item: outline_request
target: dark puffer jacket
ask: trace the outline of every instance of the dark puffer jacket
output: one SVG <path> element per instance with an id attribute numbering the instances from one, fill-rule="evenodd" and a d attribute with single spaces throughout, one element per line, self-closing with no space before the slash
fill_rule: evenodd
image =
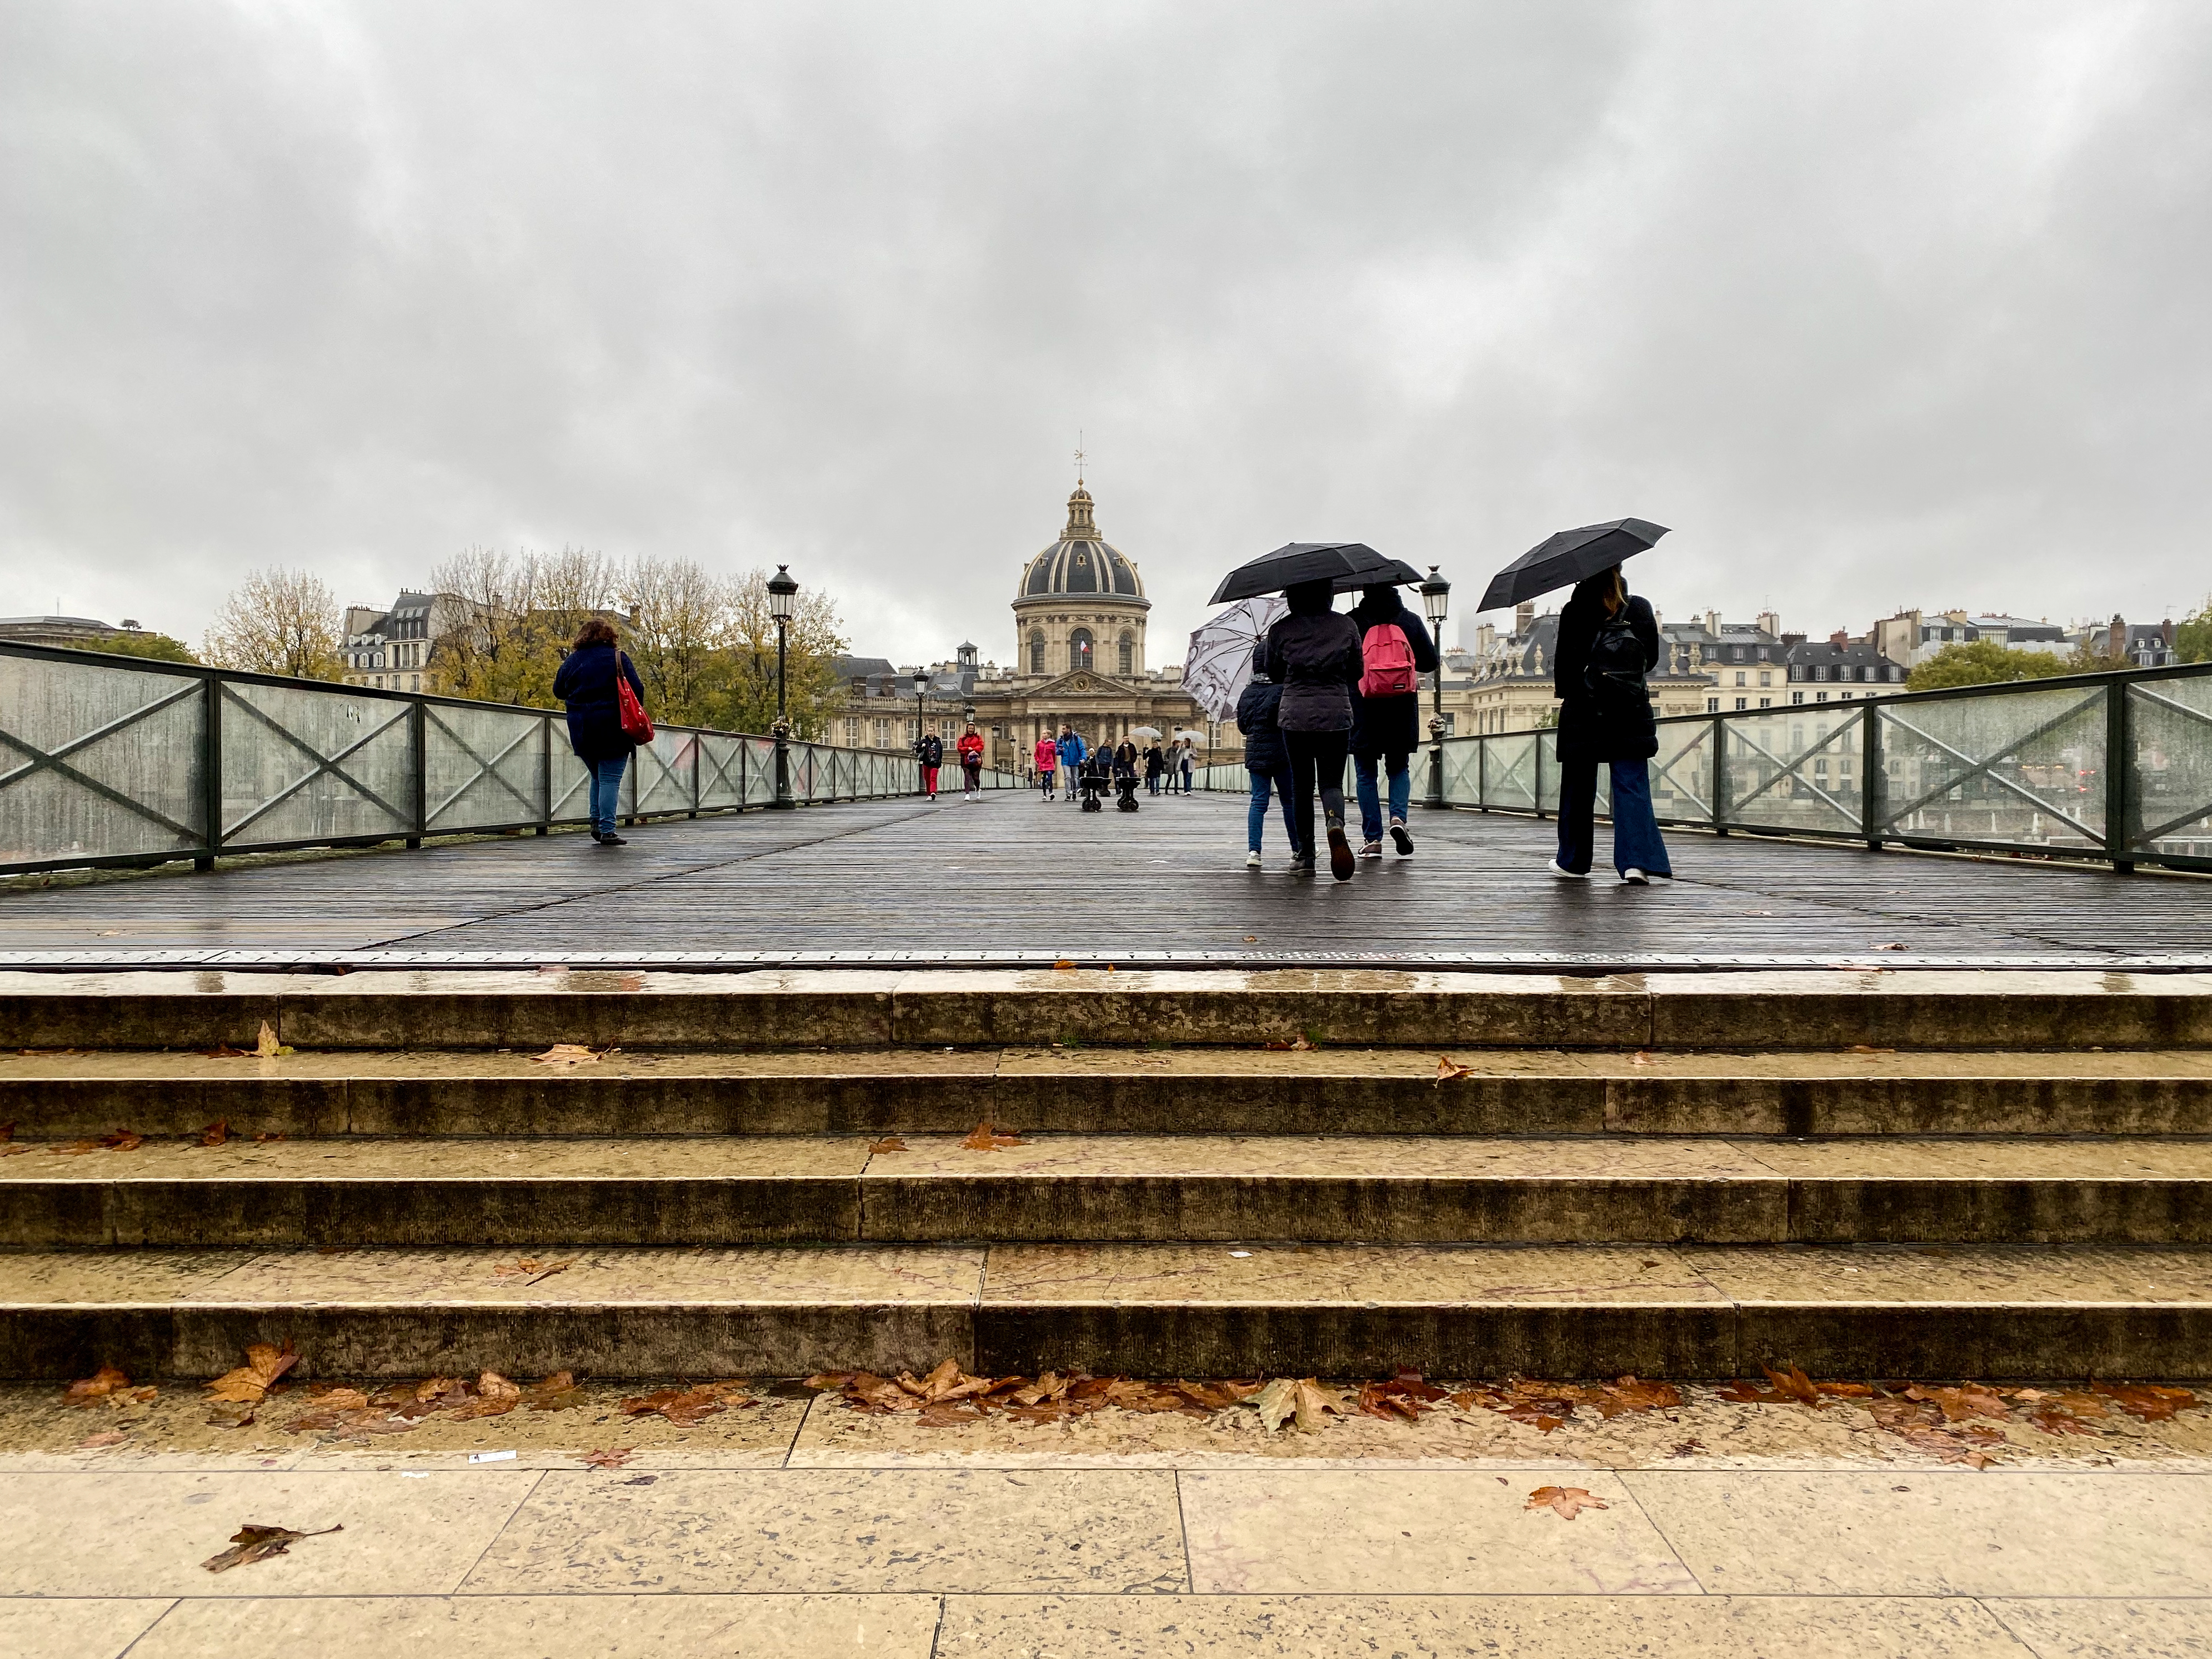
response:
<path id="1" fill-rule="evenodd" d="M 1284 732 L 1349 732 L 1352 724 L 1352 696 L 1362 669 L 1359 632 L 1350 617 L 1334 611 L 1325 583 L 1314 589 L 1294 589 L 1290 592 L 1291 613 L 1274 623 L 1267 637 L 1267 672 L 1283 689 L 1276 715 L 1279 727 Z"/>
<path id="2" fill-rule="evenodd" d="M 1274 776 L 1287 774 L 1288 759 L 1276 718 L 1284 690 L 1266 678 L 1254 678 L 1240 696 L 1235 718 L 1243 739 L 1245 764 L 1250 770 Z"/>
<path id="3" fill-rule="evenodd" d="M 592 646 L 569 653 L 556 673 L 553 694 L 564 703 L 572 749 L 580 758 L 590 762 L 630 754 L 637 745 L 623 732 L 615 678 L 618 668 L 643 704 L 644 686 L 626 654 L 610 646 Z"/>
<path id="4" fill-rule="evenodd" d="M 1355 686 L 1352 697 L 1354 718 L 1351 750 L 1363 756 L 1410 753 L 1420 746 L 1419 691 L 1373 698 L 1361 697 Z M 1422 620 L 1408 609 L 1395 587 L 1378 597 L 1364 597 L 1351 614 L 1364 641 L 1368 630 L 1383 623 L 1395 623 L 1406 634 L 1418 674 L 1434 674 L 1439 667 L 1437 651 Z"/>
<path id="5" fill-rule="evenodd" d="M 1559 761 L 1606 763 L 1649 759 L 1658 751 L 1655 720 L 1648 701 L 1601 709 L 1586 685 L 1584 672 L 1596 634 L 1606 616 L 1601 600 L 1579 585 L 1561 612 L 1553 668 L 1555 690 L 1562 703 L 1558 726 Z M 1630 595 L 1626 608 L 1629 628 L 1643 647 L 1644 670 L 1648 673 L 1659 659 L 1659 639 L 1656 618 L 1647 599 Z"/>

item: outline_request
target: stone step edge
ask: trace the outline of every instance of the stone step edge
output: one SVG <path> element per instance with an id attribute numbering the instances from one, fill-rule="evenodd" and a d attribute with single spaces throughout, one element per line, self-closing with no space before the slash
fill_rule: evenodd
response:
<path id="1" fill-rule="evenodd" d="M 483 1369 L 533 1376 L 563 1368 L 599 1376 L 801 1375 L 821 1370 L 921 1370 L 949 1355 L 979 1373 L 1078 1369 L 1142 1376 L 1383 1375 L 1408 1364 L 1435 1376 L 1721 1377 L 1793 1362 L 1819 1377 L 2212 1377 L 2212 1296 L 2193 1301 L 2022 1293 L 2037 1257 L 2063 1267 L 2068 1253 L 2055 1248 L 2002 1251 L 2014 1293 L 1939 1301 L 1868 1294 L 1854 1300 L 1717 1294 L 1605 1298 L 1587 1293 L 1360 1302 L 1341 1297 L 1202 1301 L 993 1296 L 979 1273 L 975 1295 L 814 1300 L 726 1297 L 446 1299 L 416 1304 L 198 1297 L 96 1304 L 0 1300 L 0 1376 L 53 1379 L 85 1376 L 108 1362 L 141 1378 L 206 1376 L 230 1368 L 248 1341 L 293 1341 L 305 1357 L 299 1376 L 405 1377 Z M 1556 1268 L 1565 1251 L 1486 1251 L 1493 1261 Z M 1798 1271 L 1815 1255 L 1869 1262 L 1878 1252 L 1786 1252 Z M 2185 1252 L 2142 1253 L 2166 1271 Z M 1415 1253 L 1373 1250 L 1374 1267 Z M 1977 1267 L 1973 1251 L 1956 1251 L 1961 1269 Z M 2096 1252 L 2107 1267 L 2127 1253 Z"/>

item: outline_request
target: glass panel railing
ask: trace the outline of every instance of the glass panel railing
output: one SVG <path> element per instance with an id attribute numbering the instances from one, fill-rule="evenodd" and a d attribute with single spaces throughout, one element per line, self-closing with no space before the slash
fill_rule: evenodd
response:
<path id="1" fill-rule="evenodd" d="M 221 773 L 222 846 L 231 851 L 319 842 L 410 835 L 416 830 L 418 775 L 412 726 L 416 706 L 411 701 L 305 685 L 226 681 L 222 690 Z"/>
<path id="2" fill-rule="evenodd" d="M 1716 822 L 1715 726 L 1711 721 L 1699 720 L 1659 724 L 1657 730 L 1658 750 L 1649 764 L 1648 772 L 1655 815 L 1662 823 L 1709 824 Z"/>
<path id="3" fill-rule="evenodd" d="M 425 826 L 430 831 L 536 824 L 544 818 L 543 794 L 549 721 L 544 714 L 489 706 L 425 702 L 422 705 L 424 726 Z M 566 746 L 565 729 L 558 740 Z"/>
<path id="4" fill-rule="evenodd" d="M 1875 703 L 1882 772 L 1874 830 L 1882 836 L 2070 851 L 2095 851 L 2105 846 L 2106 687 L 2093 683 L 1995 691 L 1931 701 Z"/>
<path id="5" fill-rule="evenodd" d="M 141 857 L 193 849 L 205 841 L 205 720 L 210 681 L 202 676 L 143 671 L 133 667 L 0 654 L 0 866 L 21 867 L 62 861 Z"/>
<path id="6" fill-rule="evenodd" d="M 1730 716 L 1723 726 L 1725 744 L 1718 821 L 1727 825 L 1821 834 L 1859 834 L 1863 829 L 1862 712 L 1869 704 L 1776 708 Z"/>
<path id="7" fill-rule="evenodd" d="M 2127 720 L 2134 763 L 2128 847 L 2172 858 L 2212 860 L 2212 677 L 2133 683 L 2127 687 Z"/>

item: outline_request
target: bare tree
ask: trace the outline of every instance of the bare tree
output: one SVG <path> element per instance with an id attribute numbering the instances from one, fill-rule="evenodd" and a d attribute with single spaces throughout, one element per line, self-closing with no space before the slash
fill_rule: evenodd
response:
<path id="1" fill-rule="evenodd" d="M 334 680 L 341 678 L 342 611 L 331 590 L 313 573 L 274 568 L 253 571 L 227 599 L 204 640 L 203 656 L 216 666 L 312 679 Z"/>
<path id="2" fill-rule="evenodd" d="M 693 561 L 646 558 L 633 561 L 621 574 L 621 595 L 629 614 L 623 641 L 647 690 L 647 702 L 658 718 L 674 724 L 706 725 L 718 720 L 731 678 L 729 653 L 732 638 L 732 593 L 730 581 L 711 574 Z"/>

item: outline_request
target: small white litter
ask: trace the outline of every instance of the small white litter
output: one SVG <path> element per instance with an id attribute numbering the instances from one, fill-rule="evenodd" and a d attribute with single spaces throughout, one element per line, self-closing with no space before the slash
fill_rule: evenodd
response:
<path id="1" fill-rule="evenodd" d="M 1249 1251 L 1240 1250 L 1233 1250 L 1228 1253 L 1231 1258 L 1243 1259 L 1249 1258 L 1253 1253 Z"/>
<path id="2" fill-rule="evenodd" d="M 469 1455 L 469 1462 L 473 1464 L 513 1460 L 518 1456 L 514 1450 L 495 1451 L 473 1453 Z"/>

